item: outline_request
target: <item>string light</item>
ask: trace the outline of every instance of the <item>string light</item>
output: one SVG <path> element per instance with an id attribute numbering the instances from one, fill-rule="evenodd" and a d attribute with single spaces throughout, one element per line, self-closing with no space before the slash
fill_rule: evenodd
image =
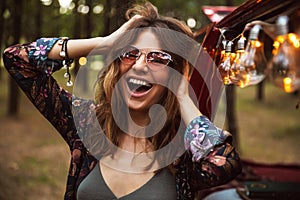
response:
<path id="1" fill-rule="evenodd" d="M 228 42 L 225 50 L 225 54 L 221 51 L 221 61 L 218 67 L 220 73 L 222 77 L 224 84 L 230 84 L 232 83 L 242 88 L 247 86 L 256 84 L 262 81 L 265 77 L 265 70 L 267 66 L 267 63 L 264 52 L 264 47 L 262 42 L 258 40 L 258 35 L 261 28 L 259 25 L 255 25 L 250 31 L 248 42 L 246 48 L 244 48 L 246 39 L 244 36 L 244 31 L 233 39 Z M 235 53 L 231 51 L 235 39 L 239 39 L 237 43 L 238 47 Z M 225 33 L 224 29 L 220 29 L 221 35 L 224 39 L 226 41 Z"/>
<path id="2" fill-rule="evenodd" d="M 300 88 L 300 60 L 299 37 L 293 33 L 289 33 L 288 20 L 289 20 L 287 16 L 280 16 L 276 22 L 276 34 L 277 36 L 274 42 L 273 46 L 274 48 L 272 52 L 273 53 L 273 57 L 268 67 L 268 72 L 272 81 L 275 85 L 283 90 L 288 93 L 293 92 Z"/>
<path id="3" fill-rule="evenodd" d="M 241 76 L 241 80 L 243 83 L 243 87 L 245 87 L 249 85 L 253 85 L 257 84 L 262 81 L 265 77 L 265 70 L 267 67 L 267 63 L 264 52 L 264 47 L 263 42 L 259 41 L 258 39 L 259 33 L 261 29 L 261 26 L 257 25 L 255 25 L 250 31 L 248 41 L 246 46 L 245 51 L 241 57 L 241 65 L 243 65 L 244 69 L 244 70 L 240 72 L 244 75 Z"/>
<path id="4" fill-rule="evenodd" d="M 300 88 L 300 40 L 297 34 L 288 32 L 288 16 L 280 16 L 277 21 L 277 37 L 273 44 L 273 49 L 272 51 L 273 57 L 268 65 L 264 52 L 264 43 L 258 39 L 259 33 L 262 27 L 256 24 L 250 31 L 246 49 L 244 47 L 246 39 L 244 36 L 244 31 L 240 34 L 230 41 L 226 40 L 225 34 L 226 30 L 225 28 L 220 28 L 221 37 L 223 38 L 223 48 L 220 53 L 220 62 L 218 66 L 218 69 L 220 73 L 224 84 L 234 84 L 242 88 L 260 83 L 268 74 L 273 82 L 273 83 L 281 88 L 286 92 L 293 92 Z M 238 39 L 236 52 L 231 52 L 235 39 Z"/>
<path id="5" fill-rule="evenodd" d="M 221 60 L 221 61 L 218 67 L 220 73 L 222 77 L 223 83 L 226 84 L 231 84 L 230 75 L 230 71 L 232 59 L 231 50 L 232 50 L 232 46 L 233 42 L 231 41 L 229 41 L 226 45 L 225 50 L 225 54 Z"/>
<path id="6" fill-rule="evenodd" d="M 280 16 L 277 20 L 276 26 L 277 36 L 273 44 L 273 49 L 272 51 L 273 57 L 268 65 L 264 52 L 264 43 L 258 40 L 258 36 L 261 29 L 260 25 L 255 25 L 250 31 L 250 32 L 246 48 L 244 50 L 244 43 L 246 40 L 243 33 L 248 29 L 244 29 L 242 33 L 237 36 L 230 41 L 227 40 L 225 36 L 226 28 L 219 28 L 220 36 L 219 41 L 222 41 L 223 47 L 219 54 L 220 62 L 218 66 L 218 69 L 220 73 L 224 84 L 234 84 L 242 88 L 243 88 L 249 85 L 255 85 L 262 81 L 266 76 L 270 76 L 274 84 L 282 89 L 286 92 L 294 92 L 300 89 L 300 37 L 294 33 L 289 33 L 288 28 L 288 16 Z M 237 38 L 238 39 L 236 52 L 232 52 L 232 46 Z M 298 109 L 300 104 L 300 98 L 295 108 Z"/>
<path id="7" fill-rule="evenodd" d="M 243 65 L 242 66 L 241 58 L 243 55 L 245 51 L 245 44 L 246 38 L 243 36 L 238 40 L 237 45 L 236 55 L 234 60 L 231 66 L 230 75 L 230 80 L 236 85 L 240 87 L 244 87 L 245 86 L 244 81 L 248 82 L 247 77 L 243 77 L 243 71 L 245 71 L 245 69 Z"/>

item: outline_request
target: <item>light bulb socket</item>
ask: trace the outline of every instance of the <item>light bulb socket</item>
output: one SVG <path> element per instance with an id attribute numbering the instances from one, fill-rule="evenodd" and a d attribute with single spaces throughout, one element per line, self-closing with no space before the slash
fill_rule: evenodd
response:
<path id="1" fill-rule="evenodd" d="M 245 46 L 245 39 L 244 38 L 240 38 L 237 43 L 237 50 L 244 50 Z"/>
<path id="2" fill-rule="evenodd" d="M 279 16 L 276 22 L 276 34 L 277 36 L 281 35 L 285 35 L 288 34 L 289 30 L 288 29 L 288 23 L 289 19 L 288 16 Z"/>
<path id="3" fill-rule="evenodd" d="M 232 48 L 232 42 L 231 41 L 227 43 L 226 47 L 225 52 L 229 52 L 227 53 L 231 52 Z"/>
<path id="4" fill-rule="evenodd" d="M 255 25 L 250 31 L 249 36 L 249 40 L 257 40 L 258 39 L 259 31 L 261 30 L 261 26 L 259 25 Z"/>
<path id="5" fill-rule="evenodd" d="M 223 47 L 222 45 L 224 51 L 226 48 L 227 41 L 225 40 L 223 40 L 222 43 Z"/>

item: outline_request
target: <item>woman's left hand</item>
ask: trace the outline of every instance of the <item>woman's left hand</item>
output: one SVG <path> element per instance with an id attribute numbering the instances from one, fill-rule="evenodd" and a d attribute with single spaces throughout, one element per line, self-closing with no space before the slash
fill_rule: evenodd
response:
<path id="1" fill-rule="evenodd" d="M 181 79 L 181 81 L 177 90 L 177 97 L 179 101 L 179 102 L 183 100 L 185 98 L 189 98 L 189 92 L 188 88 L 189 86 L 189 82 L 187 78 L 187 76 L 183 75 Z"/>
<path id="2" fill-rule="evenodd" d="M 183 76 L 179 85 L 177 92 L 177 96 L 180 106 L 181 111 L 181 115 L 186 125 L 188 124 L 195 118 L 202 115 L 201 113 L 192 100 L 189 94 L 189 82 L 187 76 Z"/>

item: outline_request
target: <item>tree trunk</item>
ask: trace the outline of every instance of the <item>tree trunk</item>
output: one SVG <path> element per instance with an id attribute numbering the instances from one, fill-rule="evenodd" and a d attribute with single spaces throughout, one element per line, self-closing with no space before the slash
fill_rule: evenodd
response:
<path id="1" fill-rule="evenodd" d="M 227 109 L 226 114 L 228 131 L 233 135 L 234 141 L 233 139 L 234 145 L 237 149 L 238 147 L 238 126 L 236 114 L 236 89 L 234 85 L 228 85 L 225 87 L 226 93 L 227 105 Z"/>
<path id="2" fill-rule="evenodd" d="M 232 134 L 233 138 L 233 144 L 237 150 L 238 148 L 238 124 L 236 114 L 236 89 L 234 85 L 229 85 L 225 87 L 226 93 L 227 106 L 227 110 L 226 114 L 228 131 Z M 226 0 L 226 5 L 229 6 L 233 6 L 233 1 L 231 0 Z"/>
<path id="3" fill-rule="evenodd" d="M 8 111 L 8 115 L 11 116 L 17 116 L 19 109 L 19 104 L 20 92 L 18 87 L 15 81 L 10 78 L 9 85 L 9 92 Z M 21 0 L 14 0 L 14 7 L 13 24 L 13 32 L 12 32 L 14 44 L 19 43 L 21 35 L 21 28 L 22 10 L 22 5 L 23 1 Z"/>
<path id="4" fill-rule="evenodd" d="M 33 34 L 34 40 L 40 37 L 41 37 L 42 33 L 41 31 L 42 29 L 42 24 L 43 10 L 43 6 L 41 2 L 42 1 L 37 1 L 37 6 L 35 20 L 35 33 Z"/>
<path id="5" fill-rule="evenodd" d="M 76 6 L 73 10 L 74 18 L 75 16 L 73 27 L 74 25 L 73 30 L 73 38 L 80 38 L 81 36 L 81 29 L 82 31 L 81 24 L 82 24 L 81 21 L 81 15 L 77 12 L 78 0 L 74 2 L 76 5 Z M 73 72 L 75 75 L 76 76 L 79 70 L 80 66 L 77 59 L 75 59 L 74 62 L 74 68 Z"/>
<path id="6" fill-rule="evenodd" d="M 0 49 L 1 51 L 0 58 L 2 61 L 2 56 L 1 56 L 3 51 L 2 48 L 3 44 L 2 46 L 4 27 L 4 21 L 3 16 L 6 6 L 6 0 L 2 0 L 0 4 Z M 2 80 L 2 69 L 0 65 L 0 80 Z"/>
<path id="7" fill-rule="evenodd" d="M 263 101 L 264 99 L 264 81 L 263 81 L 259 83 L 256 88 L 257 88 L 256 97 L 257 100 L 259 101 Z"/>
<path id="8" fill-rule="evenodd" d="M 91 9 L 85 16 L 84 14 L 84 23 L 82 23 L 86 26 L 84 28 L 85 32 L 85 36 L 84 37 L 88 38 L 92 37 L 92 31 L 93 27 L 92 26 L 92 22 Z M 82 80 L 81 85 L 83 91 L 88 91 L 89 83 L 88 85 L 89 75 L 86 67 L 83 67 L 81 70 L 81 76 L 84 77 L 84 80 Z M 92 4 L 91 0 L 86 0 L 86 4 L 91 8 L 92 5 Z"/>
<path id="9" fill-rule="evenodd" d="M 104 36 L 108 35 L 111 31 L 111 15 L 112 5 L 111 1 L 113 0 L 107 0 L 105 1 L 104 12 L 104 23 L 103 21 L 104 25 L 103 34 Z"/>

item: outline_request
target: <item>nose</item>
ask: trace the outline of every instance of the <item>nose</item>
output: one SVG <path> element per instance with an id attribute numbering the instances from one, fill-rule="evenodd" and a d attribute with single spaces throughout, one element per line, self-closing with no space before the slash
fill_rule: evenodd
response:
<path id="1" fill-rule="evenodd" d="M 132 67 L 132 69 L 134 69 L 136 71 L 147 73 L 149 69 L 148 68 L 146 60 L 146 56 L 143 52 L 138 59 L 136 61 Z"/>

